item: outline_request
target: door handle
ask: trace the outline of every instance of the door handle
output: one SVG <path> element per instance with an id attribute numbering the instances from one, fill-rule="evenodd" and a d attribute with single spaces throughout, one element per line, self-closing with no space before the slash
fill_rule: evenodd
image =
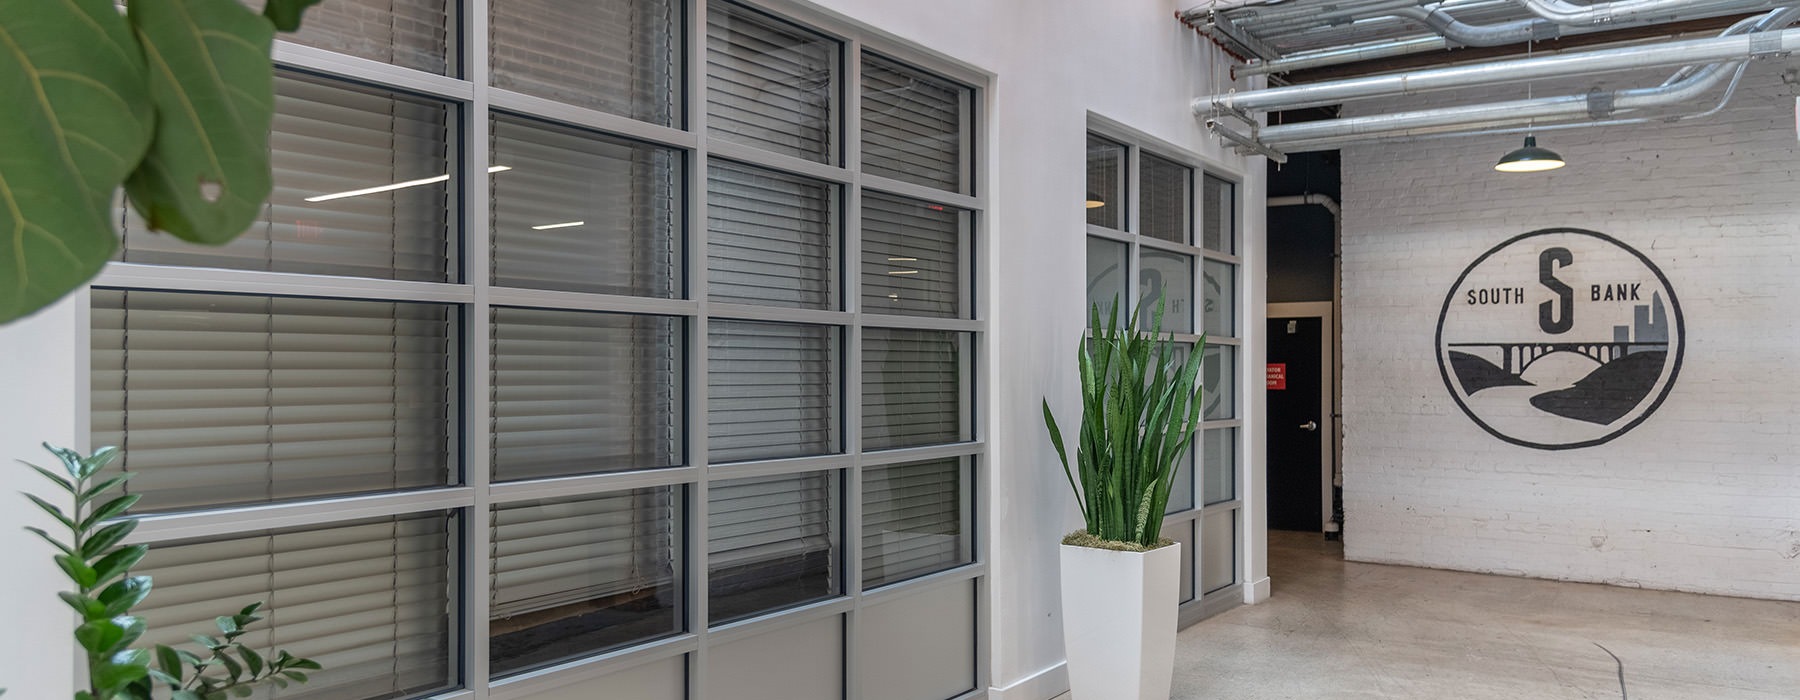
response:
<path id="1" fill-rule="evenodd" d="M 1309 421 L 1306 423 L 1302 424 L 1298 427 L 1309 432 L 1315 432 L 1318 428 L 1318 423 L 1315 421 Z"/>

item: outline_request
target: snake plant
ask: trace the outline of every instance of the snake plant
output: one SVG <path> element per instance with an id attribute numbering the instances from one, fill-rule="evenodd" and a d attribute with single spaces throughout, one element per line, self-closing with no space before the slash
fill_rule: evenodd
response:
<path id="1" fill-rule="evenodd" d="M 1116 300 L 1102 326 L 1098 305 L 1090 309 L 1092 336 L 1082 338 L 1078 361 L 1082 401 L 1081 419 L 1074 466 L 1070 462 L 1063 437 L 1046 399 L 1043 406 L 1045 423 L 1086 523 L 1086 533 L 1102 540 L 1154 549 L 1161 541 L 1162 519 L 1178 462 L 1191 446 L 1202 414 L 1201 389 L 1197 381 L 1204 344 L 1204 336 L 1183 363 L 1176 360 L 1173 341 L 1166 336 L 1138 330 L 1137 312 L 1121 320 Z M 1163 304 L 1158 301 L 1150 328 L 1162 328 Z"/>

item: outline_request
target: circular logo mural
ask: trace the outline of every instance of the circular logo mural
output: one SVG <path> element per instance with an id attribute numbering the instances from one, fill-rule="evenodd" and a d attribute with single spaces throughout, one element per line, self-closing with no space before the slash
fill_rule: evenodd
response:
<path id="1" fill-rule="evenodd" d="M 1483 254 L 1465 269 L 1445 298 L 1436 333 L 1438 363 L 1445 386 L 1464 412 L 1486 431 L 1507 442 L 1540 449 L 1570 449 L 1602 444 L 1634 428 L 1656 410 L 1672 387 L 1681 365 L 1685 328 L 1679 304 L 1666 276 L 1642 254 L 1612 237 L 1592 231 L 1560 227 L 1518 235 Z"/>

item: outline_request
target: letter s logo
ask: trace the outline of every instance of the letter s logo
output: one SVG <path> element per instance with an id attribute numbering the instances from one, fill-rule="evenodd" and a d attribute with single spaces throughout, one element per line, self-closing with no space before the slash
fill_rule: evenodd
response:
<path id="1" fill-rule="evenodd" d="M 1545 301 L 1539 305 L 1539 323 L 1542 330 L 1549 334 L 1560 334 L 1568 332 L 1573 326 L 1573 289 L 1556 278 L 1554 273 L 1557 267 L 1567 267 L 1573 263 L 1572 253 L 1566 248 L 1554 247 L 1542 251 L 1539 257 L 1540 283 L 1557 295 L 1559 301 Z M 1556 312 L 1560 301 L 1560 313 Z"/>

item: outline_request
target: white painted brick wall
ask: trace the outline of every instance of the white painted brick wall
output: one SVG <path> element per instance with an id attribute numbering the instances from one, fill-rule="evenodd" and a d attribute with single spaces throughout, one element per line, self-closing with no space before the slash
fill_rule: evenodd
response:
<path id="1" fill-rule="evenodd" d="M 1519 145 L 1520 135 L 1441 139 L 1347 149 L 1343 158 L 1344 468 L 1347 555 L 1350 559 L 1752 597 L 1800 600 L 1800 316 L 1800 155 L 1795 132 L 1795 87 L 1782 81 L 1783 61 L 1754 64 L 1730 109 L 1709 119 L 1678 124 L 1540 133 L 1540 143 L 1563 154 L 1571 166 L 1551 173 L 1507 175 L 1490 170 L 1498 156 Z M 1486 250 L 1521 232 L 1567 226 L 1606 232 L 1643 252 L 1667 274 L 1685 312 L 1688 345 L 1682 371 L 1665 404 L 1638 428 L 1602 446 L 1552 452 L 1516 446 L 1491 437 L 1461 412 L 1439 378 L 1432 338 L 1444 296 L 1463 269 Z M 1356 108 L 1362 113 L 1444 104 L 1440 99 L 1412 99 Z M 1537 95 L 1555 94 L 1590 85 L 1539 86 Z"/>

